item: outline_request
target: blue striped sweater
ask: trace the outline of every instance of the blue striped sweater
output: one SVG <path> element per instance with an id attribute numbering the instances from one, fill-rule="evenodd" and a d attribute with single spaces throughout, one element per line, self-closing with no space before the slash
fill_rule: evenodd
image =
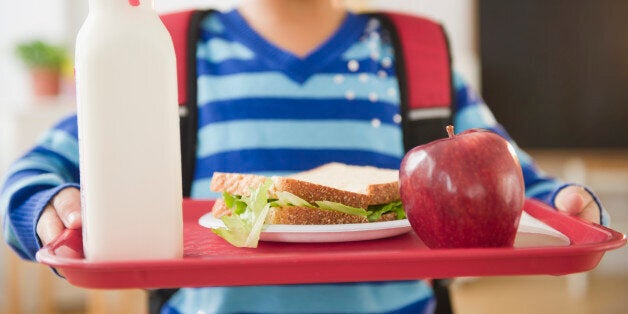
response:
<path id="1" fill-rule="evenodd" d="M 269 43 L 250 28 L 237 11 L 208 15 L 201 24 L 201 36 L 197 46 L 198 82 L 198 134 L 197 161 L 191 193 L 193 198 L 213 198 L 218 196 L 209 191 L 209 181 L 214 171 L 230 171 L 280 175 L 305 170 L 330 161 L 339 161 L 351 164 L 398 168 L 404 153 L 402 141 L 399 88 L 394 68 L 394 52 L 388 33 L 376 19 L 350 13 L 335 34 L 306 57 L 300 58 Z M 419 313 L 434 308 L 430 286 L 421 281 L 331 284 L 249 287 L 223 287 L 180 289 L 163 309 L 165 313 Z M 32 260 L 40 244 L 35 232 L 36 223 L 45 205 L 62 188 L 79 185 L 77 132 L 76 115 L 63 120 L 41 138 L 37 145 L 11 166 L 0 195 L 5 239 L 21 257 Z M 458 108 L 453 121 L 457 132 L 476 127 L 491 129 L 512 142 L 483 101 L 457 76 L 455 84 Z M 543 174 L 523 151 L 517 149 L 523 170 L 527 196 L 537 198 L 549 204 L 563 184 Z"/>

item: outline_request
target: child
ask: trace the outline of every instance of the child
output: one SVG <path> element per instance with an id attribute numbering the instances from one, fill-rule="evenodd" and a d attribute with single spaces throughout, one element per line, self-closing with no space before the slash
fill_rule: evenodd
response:
<path id="1" fill-rule="evenodd" d="M 391 44 L 389 30 L 375 18 L 348 12 L 331 0 L 256 0 L 246 2 L 232 12 L 210 14 L 202 21 L 197 49 L 198 119 L 196 165 L 191 192 L 193 198 L 216 197 L 209 192 L 208 183 L 213 171 L 231 171 L 267 174 L 284 174 L 307 169 L 330 161 L 398 168 L 404 153 L 399 109 L 400 95 L 395 69 L 394 48 Z M 12 166 L 1 196 L 0 203 L 5 220 L 4 229 L 7 241 L 23 258 L 32 259 L 39 248 L 54 239 L 66 228 L 81 227 L 76 116 L 61 122 L 32 150 Z M 162 313 L 428 313 L 435 308 L 430 285 L 422 281 L 404 281 L 247 287 L 181 288 L 161 308 Z M 518 151 L 524 173 L 528 197 L 538 198 L 565 212 L 596 222 L 606 222 L 600 203 L 587 189 L 576 185 L 565 185 L 551 178 L 543 176 L 524 152 Z M 504 130 L 497 124 L 487 107 L 460 79 L 455 79 L 457 109 L 454 121 L 457 132 L 474 127 L 491 129 L 508 138 Z"/>

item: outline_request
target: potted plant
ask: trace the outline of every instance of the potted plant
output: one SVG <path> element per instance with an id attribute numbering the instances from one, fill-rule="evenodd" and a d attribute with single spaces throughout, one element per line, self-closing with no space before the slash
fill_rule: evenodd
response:
<path id="1" fill-rule="evenodd" d="M 64 66 L 68 60 L 68 53 L 64 47 L 55 45 L 39 40 L 32 40 L 34 41 L 24 42 L 17 45 L 16 52 L 18 56 L 29 70 L 31 74 L 33 86 L 33 93 L 37 96 L 55 96 L 59 95 L 60 91 L 61 73 Z"/>

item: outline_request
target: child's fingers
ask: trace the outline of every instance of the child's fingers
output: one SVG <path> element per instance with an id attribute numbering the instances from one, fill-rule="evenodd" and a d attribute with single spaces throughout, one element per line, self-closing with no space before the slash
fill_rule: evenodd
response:
<path id="1" fill-rule="evenodd" d="M 62 222 L 65 227 L 71 229 L 76 229 L 82 227 L 81 206 L 80 191 L 75 188 L 67 188 L 59 192 L 53 199 L 51 203 Z"/>
<path id="2" fill-rule="evenodd" d="M 46 245 L 58 237 L 65 229 L 65 227 L 54 208 L 49 204 L 44 210 L 41 215 L 36 227 L 37 233 L 44 246 Z"/>
<path id="3" fill-rule="evenodd" d="M 568 187 L 559 192 L 555 200 L 555 204 L 557 209 L 568 214 L 573 215 L 577 215 L 581 213 L 584 208 L 585 202 L 582 196 L 576 189 L 580 187 Z"/>
<path id="4" fill-rule="evenodd" d="M 600 210 L 598 206 L 594 200 L 590 200 L 582 211 L 578 216 L 588 221 L 594 222 L 599 224 L 600 222 L 601 224 Z"/>
<path id="5" fill-rule="evenodd" d="M 589 193 L 583 188 L 579 186 L 569 186 L 559 192 L 555 200 L 555 205 L 557 209 L 570 215 L 577 216 L 586 220 L 599 223 L 600 219 L 600 209 L 590 193 Z"/>

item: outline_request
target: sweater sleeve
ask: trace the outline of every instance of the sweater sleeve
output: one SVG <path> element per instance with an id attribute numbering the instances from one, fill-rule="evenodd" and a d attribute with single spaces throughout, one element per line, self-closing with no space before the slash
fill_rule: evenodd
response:
<path id="1" fill-rule="evenodd" d="M 511 143 L 515 149 L 516 153 L 521 165 L 523 174 L 526 191 L 526 197 L 537 199 L 555 208 L 555 198 L 558 192 L 566 187 L 575 184 L 569 183 L 565 183 L 545 173 L 537 167 L 533 160 L 526 152 L 519 148 L 503 127 L 497 122 L 489 108 L 479 96 L 463 81 L 461 77 L 454 75 L 454 81 L 455 95 L 457 102 L 457 110 L 454 119 L 454 126 L 457 133 L 473 128 L 484 128 L 499 134 Z M 586 191 L 590 193 L 600 209 L 601 224 L 608 226 L 610 222 L 608 214 L 595 194 L 589 189 L 584 187 Z"/>
<path id="2" fill-rule="evenodd" d="M 36 232 L 37 222 L 43 210 L 50 200 L 61 190 L 68 187 L 79 187 L 79 179 L 77 125 L 76 116 L 74 115 L 63 120 L 46 133 L 31 150 L 11 165 L 4 180 L 0 193 L 0 210 L 3 220 L 2 224 L 5 240 L 17 253 L 21 258 L 34 260 L 36 252 L 42 247 Z"/>

